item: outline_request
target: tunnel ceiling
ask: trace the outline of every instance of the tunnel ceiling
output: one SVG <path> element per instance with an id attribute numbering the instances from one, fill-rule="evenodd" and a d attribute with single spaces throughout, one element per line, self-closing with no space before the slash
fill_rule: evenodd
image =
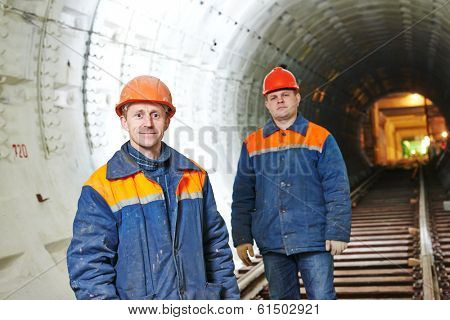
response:
<path id="1" fill-rule="evenodd" d="M 416 91 L 428 96 L 442 108 L 448 119 L 449 115 L 447 103 L 450 96 L 449 86 L 450 82 L 450 8 L 449 1 L 415 1 L 411 0 L 391 1 L 278 1 L 270 5 L 263 20 L 258 16 L 254 23 L 256 29 L 262 30 L 262 38 L 268 40 L 253 50 L 254 56 L 261 56 L 261 52 L 277 51 L 279 55 L 262 55 L 274 64 L 284 62 L 297 71 L 306 87 L 306 94 L 328 82 L 322 89 L 329 93 L 327 102 L 334 105 L 363 111 L 376 99 L 388 93 L 399 91 Z M 263 73 L 258 73 L 257 77 L 261 77 Z"/>
<path id="2" fill-rule="evenodd" d="M 253 93 L 260 91 L 261 81 L 270 68 L 283 62 L 301 79 L 302 112 L 307 118 L 324 126 L 331 131 L 338 141 L 347 163 L 351 183 L 358 182 L 367 172 L 369 166 L 362 150 L 359 136 L 362 123 L 373 103 L 387 94 L 401 91 L 418 92 L 430 98 L 440 109 L 449 124 L 450 108 L 448 104 L 450 97 L 450 24 L 450 1 L 412 1 L 407 0 L 393 1 L 297 1 L 287 0 L 272 2 L 253 2 L 253 10 L 245 16 L 246 27 L 233 43 L 233 51 L 246 52 L 250 58 L 241 68 L 241 72 L 253 83 Z M 227 65 L 233 66 L 233 56 L 227 60 Z"/>

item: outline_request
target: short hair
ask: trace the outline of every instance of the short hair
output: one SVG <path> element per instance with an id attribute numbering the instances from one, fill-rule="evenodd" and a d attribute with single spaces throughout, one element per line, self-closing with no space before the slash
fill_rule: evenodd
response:
<path id="1" fill-rule="evenodd" d="M 126 104 L 121 107 L 121 115 L 125 117 L 126 119 L 126 113 L 128 109 L 128 108 L 130 105 L 130 103 Z"/>

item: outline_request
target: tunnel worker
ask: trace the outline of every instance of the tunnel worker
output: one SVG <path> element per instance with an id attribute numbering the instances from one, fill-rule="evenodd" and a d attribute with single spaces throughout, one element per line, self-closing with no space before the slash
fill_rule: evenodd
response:
<path id="1" fill-rule="evenodd" d="M 164 143 L 162 139 L 175 112 L 170 91 L 160 79 L 150 76 L 139 76 L 127 83 L 122 90 L 120 100 L 115 109 L 123 127 L 129 134 L 130 140 L 123 145 L 107 163 L 94 172 L 82 188 L 73 227 L 73 238 L 67 252 L 67 259 L 70 283 L 78 299 L 239 299 L 240 295 L 235 276 L 231 249 L 228 244 L 229 237 L 224 221 L 217 210 L 208 174 L 199 166 Z"/>
<path id="2" fill-rule="evenodd" d="M 242 262 L 247 265 L 252 264 L 248 254 L 253 255 L 253 241 L 254 239 L 262 255 L 271 299 L 300 299 L 299 280 L 299 271 L 309 299 L 337 299 L 333 283 L 333 255 L 341 254 L 349 242 L 351 219 L 351 209 L 348 178 L 344 161 L 335 139 L 326 129 L 305 119 L 298 110 L 301 98 L 297 81 L 294 75 L 283 67 L 276 67 L 267 74 L 264 80 L 262 93 L 271 118 L 264 126 L 250 134 L 243 143 L 233 190 L 232 217 L 232 229 L 233 241 Z"/>

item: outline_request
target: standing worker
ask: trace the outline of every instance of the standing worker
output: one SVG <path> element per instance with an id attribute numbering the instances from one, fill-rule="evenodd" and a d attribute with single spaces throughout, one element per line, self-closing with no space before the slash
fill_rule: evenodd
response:
<path id="1" fill-rule="evenodd" d="M 121 147 L 107 163 L 94 172 L 82 188 L 73 228 L 73 236 L 67 255 L 70 284 L 78 299 L 240 299 L 239 291 L 234 273 L 232 254 L 228 244 L 228 233 L 223 219 L 217 211 L 213 193 L 207 173 L 196 164 L 161 141 L 175 112 L 170 91 L 162 81 L 152 76 L 138 76 L 125 85 L 115 111 L 120 118 L 122 127 L 129 133 L 130 140 Z"/>
<path id="2" fill-rule="evenodd" d="M 296 79 L 291 72 L 281 67 L 276 67 L 264 78 L 263 91 L 266 106 L 272 118 L 261 128 L 250 134 L 243 143 L 233 190 L 232 217 L 232 231 L 234 244 L 241 260 L 247 265 L 252 264 L 248 254 L 253 255 L 253 238 L 263 257 L 265 273 L 269 283 L 270 299 L 300 299 L 298 271 L 300 273 L 309 299 L 337 299 L 333 283 L 333 255 L 338 255 L 346 248 L 349 241 L 351 221 L 351 207 L 348 178 L 344 161 L 334 137 L 325 129 L 305 119 L 298 110 L 301 99 Z"/>

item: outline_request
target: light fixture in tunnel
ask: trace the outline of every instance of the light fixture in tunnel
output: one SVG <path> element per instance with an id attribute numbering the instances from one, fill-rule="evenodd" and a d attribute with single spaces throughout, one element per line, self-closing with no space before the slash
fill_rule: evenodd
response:
<path id="1" fill-rule="evenodd" d="M 413 93 L 409 95 L 408 99 L 411 105 L 417 105 L 424 104 L 425 98 L 421 94 L 417 93 Z"/>
<path id="2" fill-rule="evenodd" d="M 429 146 L 431 141 L 429 136 L 425 136 L 422 140 L 423 142 L 423 146 L 424 144 L 427 148 Z"/>
<path id="3" fill-rule="evenodd" d="M 420 153 L 423 155 L 427 154 L 428 148 L 430 146 L 431 140 L 429 136 L 424 136 L 421 143 Z"/>

